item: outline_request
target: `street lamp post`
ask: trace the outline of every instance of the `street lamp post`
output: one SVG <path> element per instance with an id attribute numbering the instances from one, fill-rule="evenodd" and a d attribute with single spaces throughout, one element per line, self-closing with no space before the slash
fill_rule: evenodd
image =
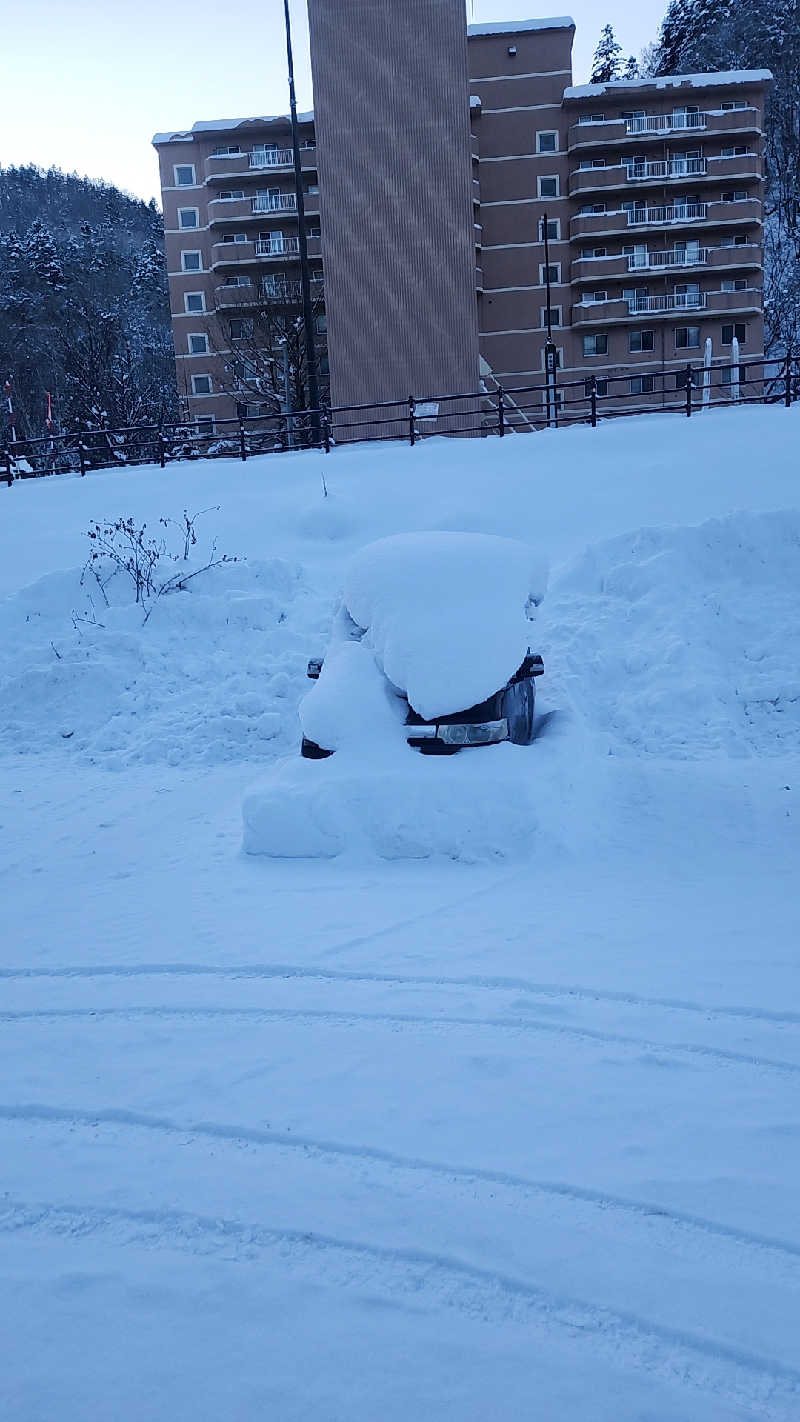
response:
<path id="1" fill-rule="evenodd" d="M 301 276 L 301 294 L 307 370 L 307 392 L 308 406 L 311 411 L 311 429 L 313 442 L 318 444 L 320 435 L 318 370 L 316 352 L 314 323 L 311 299 L 311 289 L 302 177 L 302 171 L 294 76 L 289 0 L 284 0 L 284 12 L 286 36 L 292 143 L 298 226 L 298 241 Z"/>
<path id="2" fill-rule="evenodd" d="M 548 216 L 546 212 L 541 220 L 541 234 L 544 245 L 545 264 L 546 316 L 547 339 L 545 347 L 546 401 L 548 427 L 557 427 L 556 373 L 557 369 L 557 351 L 552 339 L 551 302 L 551 289 L 549 251 Z"/>

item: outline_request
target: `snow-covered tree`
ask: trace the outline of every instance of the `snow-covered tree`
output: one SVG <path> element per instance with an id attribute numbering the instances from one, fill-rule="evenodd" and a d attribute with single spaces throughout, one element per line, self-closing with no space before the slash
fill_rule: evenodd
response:
<path id="1" fill-rule="evenodd" d="M 622 48 L 616 40 L 612 26 L 608 23 L 603 29 L 595 52 L 591 75 L 591 83 L 606 83 L 619 78 L 622 60 Z"/>

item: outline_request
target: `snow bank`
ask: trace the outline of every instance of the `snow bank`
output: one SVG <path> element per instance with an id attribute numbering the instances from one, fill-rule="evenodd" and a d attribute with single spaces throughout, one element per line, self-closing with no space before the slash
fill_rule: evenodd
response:
<path id="1" fill-rule="evenodd" d="M 547 570 L 527 546 L 512 539 L 473 533 L 415 533 L 381 539 L 362 550 L 351 562 L 344 583 L 343 602 L 357 625 L 368 630 L 368 640 L 384 673 L 425 719 L 473 707 L 502 687 L 524 659 L 532 632 L 527 611 L 543 597 Z"/>
<path id="2" fill-rule="evenodd" d="M 130 592 L 117 580 L 108 588 L 113 604 L 106 608 L 96 594 L 91 601 L 76 569 L 47 576 L 0 604 L 0 748 L 14 753 L 60 749 L 111 769 L 139 762 L 206 763 L 263 758 L 267 745 L 277 736 L 281 747 L 296 737 L 296 704 L 305 686 L 306 636 L 298 636 L 290 619 L 299 600 L 313 627 L 315 602 L 306 596 L 299 567 L 276 557 L 262 562 L 232 563 L 203 574 L 185 590 L 160 599 L 146 623 Z"/>
<path id="3" fill-rule="evenodd" d="M 608 737 L 612 748 L 627 753 L 683 758 L 711 756 L 768 756 L 800 751 L 800 512 L 740 513 L 692 527 L 641 530 L 588 548 L 556 582 L 542 611 L 542 634 L 547 665 L 558 680 L 560 690 L 591 729 Z"/>
<path id="4" fill-rule="evenodd" d="M 424 757 L 403 744 L 401 736 L 395 754 L 382 754 L 373 748 L 360 753 L 341 751 L 324 761 L 306 761 L 296 755 L 279 763 L 265 781 L 246 796 L 243 807 L 245 852 L 278 858 L 333 857 L 344 853 L 388 859 L 417 859 L 437 855 L 467 862 L 512 857 L 531 848 L 536 824 L 535 806 L 530 778 L 519 777 L 520 757 L 528 748 L 505 746 L 487 747 L 451 758 Z"/>

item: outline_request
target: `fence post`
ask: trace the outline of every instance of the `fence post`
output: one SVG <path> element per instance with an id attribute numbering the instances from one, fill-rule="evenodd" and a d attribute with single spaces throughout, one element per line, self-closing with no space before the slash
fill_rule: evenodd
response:
<path id="1" fill-rule="evenodd" d="M 12 468 L 10 448 L 6 444 L 5 451 L 6 480 L 8 487 L 12 486 L 14 477 Z"/>
<path id="2" fill-rule="evenodd" d="M 158 437 L 159 453 L 159 462 L 161 470 L 165 468 L 166 442 L 163 429 L 159 428 L 157 433 Z"/>
<path id="3" fill-rule="evenodd" d="M 79 457 L 79 464 L 81 477 L 84 477 L 86 472 L 86 462 L 85 457 L 86 449 L 82 437 L 79 437 L 78 445 Z"/>
<path id="4" fill-rule="evenodd" d="M 327 404 L 322 404 L 322 437 L 324 450 L 326 454 L 330 454 L 330 412 Z"/>
<path id="5" fill-rule="evenodd" d="M 503 438 L 505 431 L 505 418 L 504 395 L 502 386 L 498 386 L 498 435 Z"/>
<path id="6" fill-rule="evenodd" d="M 787 349 L 785 368 L 785 404 L 786 408 L 790 408 L 792 401 L 791 381 L 792 371 L 792 362 L 791 351 Z"/>
<path id="7" fill-rule="evenodd" d="M 685 374 L 686 400 L 686 416 L 691 418 L 692 405 L 693 373 L 691 363 L 687 363 Z"/>
<path id="8" fill-rule="evenodd" d="M 244 423 L 241 415 L 238 415 L 240 454 L 242 462 L 246 462 L 247 455 Z"/>
<path id="9" fill-rule="evenodd" d="M 415 444 L 416 433 L 415 426 L 416 408 L 414 396 L 409 394 L 408 402 L 409 439 L 412 448 Z"/>
<path id="10" fill-rule="evenodd" d="M 597 423 L 597 383 L 595 375 L 591 377 L 590 391 L 591 409 L 591 427 L 596 429 Z"/>

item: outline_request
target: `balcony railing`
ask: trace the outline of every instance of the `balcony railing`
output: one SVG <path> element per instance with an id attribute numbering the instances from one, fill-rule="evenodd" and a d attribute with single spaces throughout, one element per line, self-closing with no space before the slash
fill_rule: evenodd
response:
<path id="1" fill-rule="evenodd" d="M 667 295 L 629 298 L 628 303 L 628 311 L 632 315 L 675 310 L 696 310 L 703 309 L 706 304 L 706 294 L 699 293 L 674 293 Z"/>
<path id="2" fill-rule="evenodd" d="M 679 112 L 671 114 L 656 114 L 639 116 L 624 120 L 626 134 L 633 134 L 677 130 L 698 129 L 706 127 L 707 113 Z"/>
<path id="3" fill-rule="evenodd" d="M 296 211 L 296 194 L 290 193 L 273 196 L 259 195 L 252 198 L 252 212 L 259 212 Z"/>
<path id="4" fill-rule="evenodd" d="M 639 162 L 632 161 L 626 164 L 628 180 L 661 179 L 678 178 L 706 174 L 708 165 L 704 158 L 677 159 Z"/>
<path id="5" fill-rule="evenodd" d="M 281 149 L 253 150 L 249 156 L 249 164 L 250 168 L 260 169 L 264 168 L 289 166 L 293 166 L 293 153 L 291 149 Z"/>
<path id="6" fill-rule="evenodd" d="M 706 248 L 684 250 L 678 249 L 629 254 L 627 259 L 629 271 L 651 268 L 658 268 L 691 266 L 708 263 L 710 249 Z"/>
<path id="7" fill-rule="evenodd" d="M 302 299 L 302 283 L 298 280 L 290 280 L 273 276 L 264 278 L 261 284 L 261 289 L 264 297 L 271 300 L 293 303 L 299 303 Z M 312 298 L 317 299 L 321 298 L 323 285 L 321 277 L 311 276 L 311 292 Z"/>
<path id="8" fill-rule="evenodd" d="M 685 203 L 666 206 L 632 209 L 627 211 L 628 225 L 633 226 L 652 224 L 664 224 L 704 219 L 707 213 L 707 203 Z"/>
<path id="9" fill-rule="evenodd" d="M 272 256 L 293 255 L 298 253 L 299 247 L 298 238 L 293 236 L 285 236 L 281 239 L 257 239 L 255 243 L 255 255 L 260 256 Z"/>

